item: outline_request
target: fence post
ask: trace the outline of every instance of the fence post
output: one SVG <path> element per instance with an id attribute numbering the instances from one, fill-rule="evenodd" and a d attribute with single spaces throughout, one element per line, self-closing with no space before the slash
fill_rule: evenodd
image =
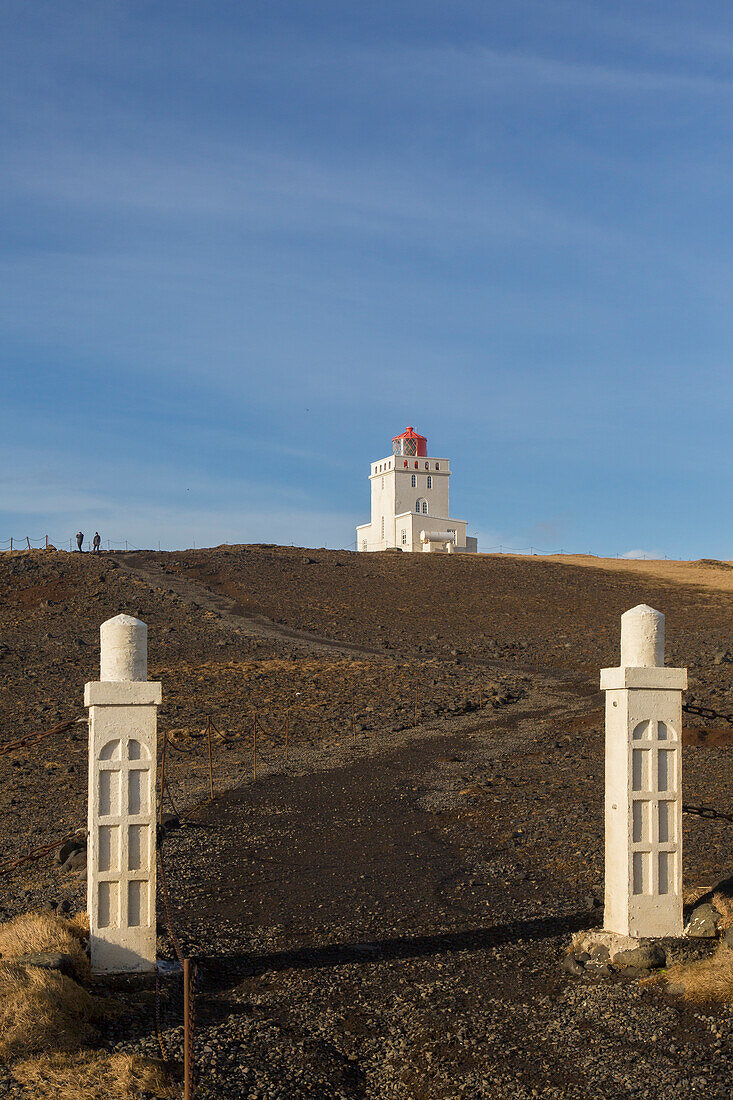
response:
<path id="1" fill-rule="evenodd" d="M 85 705 L 90 709 L 87 902 L 90 921 L 91 966 L 95 973 L 154 971 L 156 966 L 156 851 L 155 818 L 157 708 L 162 698 L 160 683 L 147 681 L 147 625 L 128 615 L 120 615 L 101 624 L 100 680 L 85 685 Z"/>
<path id="2" fill-rule="evenodd" d="M 160 780 L 160 797 L 159 816 L 158 821 L 162 826 L 163 806 L 163 802 L 165 794 L 166 781 L 165 776 L 166 753 L 167 745 L 167 732 L 164 732 L 163 739 L 163 743 L 161 757 Z"/>
<path id="3" fill-rule="evenodd" d="M 13 549 L 13 538 L 11 535 L 10 542 L 10 550 L 12 553 Z"/>
<path id="4" fill-rule="evenodd" d="M 681 937 L 683 930 L 681 857 L 682 853 L 681 748 L 682 720 L 682 692 L 687 686 L 687 669 L 664 667 L 664 614 L 641 604 L 621 616 L 621 667 L 601 670 L 601 688 L 606 694 L 605 893 L 604 929 L 627 937 Z"/>
<path id="5" fill-rule="evenodd" d="M 183 962 L 184 1008 L 184 1100 L 193 1100 L 193 1071 L 194 1067 L 193 1052 L 194 1017 L 193 970 L 190 958 L 185 958 Z"/>
<path id="6" fill-rule="evenodd" d="M 210 797 L 212 801 L 214 797 L 213 771 L 212 758 L 212 738 L 211 717 L 210 714 L 207 718 L 208 751 L 210 786 Z"/>
<path id="7" fill-rule="evenodd" d="M 31 547 L 30 544 L 30 540 L 28 536 L 26 536 L 27 546 L 27 547 L 30 552 Z"/>

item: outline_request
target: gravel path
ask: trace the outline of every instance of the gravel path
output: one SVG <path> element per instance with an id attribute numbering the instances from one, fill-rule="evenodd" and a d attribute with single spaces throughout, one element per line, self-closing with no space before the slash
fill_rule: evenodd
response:
<path id="1" fill-rule="evenodd" d="M 199 959 L 198 1097 L 490 1098 L 561 1097 L 575 1098 L 729 1096 L 733 1069 L 733 1013 L 697 1014 L 633 983 L 568 978 L 558 967 L 571 931 L 594 922 L 588 899 L 599 871 L 598 861 L 578 859 L 575 807 L 550 823 L 559 858 L 547 860 L 547 835 L 529 816 L 527 783 L 517 783 L 516 764 L 525 769 L 534 744 L 556 730 L 574 727 L 589 701 L 555 696 L 556 715 L 538 718 L 528 701 L 513 718 L 455 733 L 415 738 L 398 748 L 299 774 L 274 774 L 219 797 L 199 818 L 199 825 L 174 833 L 166 844 L 166 864 L 173 887 L 174 911 L 186 952 Z M 471 818 L 481 785 L 499 786 L 494 819 Z M 180 1031 L 167 1033 L 174 1051 L 180 1048 Z M 569 855 L 577 876 L 559 872 Z M 151 1036 L 139 1045 L 154 1054 Z"/>

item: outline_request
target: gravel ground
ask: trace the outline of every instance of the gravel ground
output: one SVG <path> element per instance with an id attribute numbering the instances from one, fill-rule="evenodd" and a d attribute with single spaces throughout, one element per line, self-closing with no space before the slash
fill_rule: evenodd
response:
<path id="1" fill-rule="evenodd" d="M 733 1016 L 729 1007 L 700 1012 L 637 982 L 568 976 L 559 968 L 571 932 L 598 922 L 602 875 L 603 732 L 597 666 L 615 663 L 619 612 L 643 599 L 666 610 L 676 660 L 691 667 L 697 699 L 724 709 L 732 662 L 713 655 L 725 651 L 733 595 L 553 563 L 430 560 L 249 548 L 182 555 L 31 556 L 0 561 L 0 709 L 6 740 L 76 712 L 83 682 L 96 676 L 98 623 L 119 610 L 131 610 L 150 623 L 151 675 L 163 678 L 167 701 L 160 722 L 196 755 L 168 758 L 173 798 L 198 809 L 182 828 L 168 832 L 163 848 L 174 919 L 185 953 L 198 960 L 197 1097 L 572 1098 L 730 1096 Z M 84 820 L 86 745 L 83 726 L 56 742 L 0 759 L 0 833 L 6 859 Z M 685 799 L 729 809 L 728 728 L 698 722 L 685 731 Z M 83 906 L 84 872 L 64 872 L 49 858 L 4 879 L 3 916 L 45 904 Z M 684 868 L 687 887 L 729 874 L 729 825 L 686 818 Z M 141 1011 L 102 1036 L 105 1047 L 158 1055 L 149 985 L 115 987 Z M 201 731 L 202 705 L 216 712 L 233 741 L 215 749 L 216 799 L 207 805 L 208 766 Z M 182 1058 L 180 982 L 163 983 L 164 1035 L 174 1061 Z M 251 779 L 251 715 L 255 709 L 274 736 L 261 738 L 257 781 Z M 430 605 L 425 623 L 396 626 L 393 607 L 412 607 L 419 596 Z M 29 1096 L 0 1067 L 0 1096 Z M 174 957 L 161 907 L 160 955 Z M 287 765 L 281 735 L 287 713 L 293 718 Z M 419 702 L 418 726 L 413 729 L 415 680 Z M 351 701 L 356 698 L 356 739 L 351 726 Z"/>

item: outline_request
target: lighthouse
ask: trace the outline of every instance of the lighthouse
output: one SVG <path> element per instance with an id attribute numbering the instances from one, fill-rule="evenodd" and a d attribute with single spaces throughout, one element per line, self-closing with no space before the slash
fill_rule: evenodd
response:
<path id="1" fill-rule="evenodd" d="M 371 464 L 369 478 L 371 486 L 371 522 L 356 527 L 356 547 L 359 552 L 393 549 L 414 552 L 438 552 L 449 553 L 477 551 L 477 538 L 466 537 L 467 521 L 449 518 L 449 490 L 450 464 L 447 459 L 430 457 L 426 438 L 409 426 L 406 430 L 392 439 L 392 454 Z"/>

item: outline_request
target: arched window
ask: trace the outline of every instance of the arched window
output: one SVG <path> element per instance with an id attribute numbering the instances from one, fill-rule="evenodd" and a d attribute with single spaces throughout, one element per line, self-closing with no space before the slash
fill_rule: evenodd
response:
<path id="1" fill-rule="evenodd" d="M 416 501 L 415 508 L 415 512 L 419 514 L 421 510 L 421 503 L 419 499 Z"/>
<path id="2" fill-rule="evenodd" d="M 428 505 L 427 501 L 423 501 L 422 504 L 422 510 L 423 514 L 428 514 Z"/>
<path id="3" fill-rule="evenodd" d="M 415 474 L 414 473 L 411 477 L 411 483 L 412 487 L 416 487 L 417 482 L 417 478 Z"/>
<path id="4" fill-rule="evenodd" d="M 427 481 L 427 488 L 430 489 L 432 488 L 432 476 L 428 474 Z"/>

